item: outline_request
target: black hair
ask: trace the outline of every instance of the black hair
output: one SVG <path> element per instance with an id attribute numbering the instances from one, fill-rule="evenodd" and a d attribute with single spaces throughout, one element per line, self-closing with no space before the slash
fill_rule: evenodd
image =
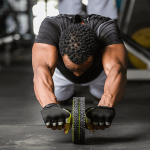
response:
<path id="1" fill-rule="evenodd" d="M 97 49 L 98 43 L 97 37 L 95 33 L 89 26 L 78 23 L 79 24 L 75 24 L 71 25 L 64 30 L 61 34 L 60 38 L 59 39 L 59 47 L 61 55 L 62 56 L 64 56 L 64 54 L 67 54 L 72 62 L 76 64 L 81 64 L 85 62 L 88 58 L 90 55 L 94 55 Z"/>

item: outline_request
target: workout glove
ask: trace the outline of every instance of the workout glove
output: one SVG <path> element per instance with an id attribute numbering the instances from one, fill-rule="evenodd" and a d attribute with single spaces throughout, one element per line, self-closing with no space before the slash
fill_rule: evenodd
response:
<path id="1" fill-rule="evenodd" d="M 111 124 L 115 116 L 115 109 L 110 107 L 102 106 L 95 106 L 97 107 L 93 107 L 86 109 L 86 127 L 93 132 L 94 132 L 94 128 L 97 129 L 96 127 L 98 127 L 98 129 L 102 129 L 102 130 L 109 127 Z"/>
<path id="2" fill-rule="evenodd" d="M 47 128 L 52 128 L 54 130 L 56 129 L 61 130 L 63 126 L 65 134 L 67 134 L 69 130 L 71 127 L 71 110 L 65 109 L 60 107 L 60 105 L 53 103 L 51 104 L 49 104 L 45 106 L 41 112 L 42 117 L 45 123 Z"/>

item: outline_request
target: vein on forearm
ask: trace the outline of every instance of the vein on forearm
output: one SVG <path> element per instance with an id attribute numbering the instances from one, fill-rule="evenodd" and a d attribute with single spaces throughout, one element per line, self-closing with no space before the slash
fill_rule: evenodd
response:
<path id="1" fill-rule="evenodd" d="M 34 76 L 34 87 L 36 96 L 41 105 L 43 106 L 44 103 L 53 102 L 57 99 L 56 98 L 54 94 L 54 86 L 53 81 L 51 77 L 51 74 L 48 73 L 51 73 L 44 70 L 43 69 L 41 73 L 41 69 L 40 71 L 35 73 Z"/>
<path id="2" fill-rule="evenodd" d="M 42 77 L 44 85 L 48 88 L 48 90 L 54 93 L 54 85 L 52 79 L 50 79 L 50 76 L 49 78 L 46 74 L 45 77 Z"/>
<path id="3" fill-rule="evenodd" d="M 115 106 L 121 99 L 124 93 L 125 86 L 126 82 L 126 75 L 125 75 L 123 70 L 122 69 L 119 65 L 117 67 L 117 65 L 113 67 L 109 72 L 107 76 L 107 78 L 105 82 L 104 90 L 104 94 L 102 96 L 100 105 L 101 103 L 102 105 L 102 103 L 106 105 L 113 106 Z"/>

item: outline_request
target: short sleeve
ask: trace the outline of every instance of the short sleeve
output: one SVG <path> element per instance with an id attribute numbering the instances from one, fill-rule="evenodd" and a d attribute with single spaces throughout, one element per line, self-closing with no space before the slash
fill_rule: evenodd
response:
<path id="1" fill-rule="evenodd" d="M 99 41 L 102 45 L 103 47 L 114 44 L 123 44 L 123 41 L 120 35 L 120 31 L 118 26 L 116 22 L 112 20 L 110 20 L 106 22 L 101 24 L 98 28 L 97 31 L 97 36 L 98 34 Z"/>
<path id="2" fill-rule="evenodd" d="M 60 30 L 59 26 L 57 25 L 53 19 L 49 18 L 45 18 L 41 24 L 38 35 L 37 36 L 34 42 L 37 43 L 43 43 L 53 45 L 57 47 L 58 47 L 59 42 Z"/>

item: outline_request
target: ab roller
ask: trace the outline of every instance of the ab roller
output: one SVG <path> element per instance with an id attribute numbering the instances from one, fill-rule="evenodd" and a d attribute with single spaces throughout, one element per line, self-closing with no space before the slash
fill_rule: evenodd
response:
<path id="1" fill-rule="evenodd" d="M 84 144 L 85 142 L 85 98 L 83 97 L 75 97 L 73 98 L 72 109 L 72 140 L 74 143 L 75 144 Z"/>

